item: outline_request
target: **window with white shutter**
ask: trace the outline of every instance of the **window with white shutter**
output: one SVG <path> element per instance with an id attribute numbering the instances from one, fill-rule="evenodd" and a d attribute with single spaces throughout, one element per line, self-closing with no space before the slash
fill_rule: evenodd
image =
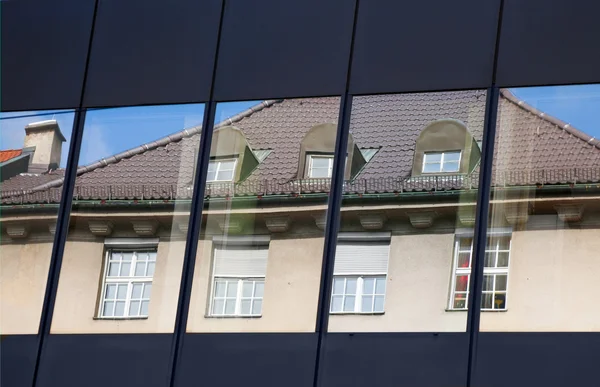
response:
<path id="1" fill-rule="evenodd" d="M 338 241 L 334 266 L 334 274 L 330 313 L 339 314 L 354 314 L 359 313 L 364 314 L 383 313 L 384 309 L 390 242 L 389 237 L 379 238 L 357 238 L 353 241 L 351 237 L 346 236 Z"/>
<path id="2" fill-rule="evenodd" d="M 213 256 L 213 274 L 211 303 L 209 312 L 210 316 L 260 316 L 262 312 L 262 306 L 268 254 L 268 244 L 255 245 L 231 244 L 216 244 Z"/>

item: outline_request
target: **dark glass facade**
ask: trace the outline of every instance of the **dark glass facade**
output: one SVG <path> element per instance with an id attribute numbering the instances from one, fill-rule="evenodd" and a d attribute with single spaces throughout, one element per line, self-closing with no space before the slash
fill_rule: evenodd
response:
<path id="1" fill-rule="evenodd" d="M 596 298 L 600 266 L 600 58 L 595 42 L 600 30 L 594 18 L 600 7 L 592 2 L 524 0 L 398 2 L 393 0 L 207 1 L 19 0 L 1 2 L 0 205 L 0 383 L 7 386 L 188 386 L 197 385 L 482 387 L 597 385 L 596 366 L 600 343 L 600 314 Z"/>

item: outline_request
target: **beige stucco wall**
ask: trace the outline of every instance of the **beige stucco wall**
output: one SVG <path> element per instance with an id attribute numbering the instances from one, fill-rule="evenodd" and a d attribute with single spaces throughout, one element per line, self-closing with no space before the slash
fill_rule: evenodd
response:
<path id="1" fill-rule="evenodd" d="M 575 229 L 560 230 L 522 231 L 513 233 L 508 288 L 507 311 L 483 313 L 481 319 L 481 329 L 487 331 L 600 331 L 600 229 L 579 230 Z"/>
<path id="2" fill-rule="evenodd" d="M 189 332 L 315 332 L 316 318 L 324 238 L 320 237 L 313 238 L 281 239 L 271 239 L 267 264 L 262 314 L 261 318 L 222 318 L 206 317 L 210 291 L 212 241 L 200 241 L 198 250 L 187 330 Z"/>
<path id="3" fill-rule="evenodd" d="M 160 242 L 158 246 L 156 265 L 149 308 L 149 315 L 148 319 L 124 320 L 99 320 L 94 318 L 97 314 L 98 297 L 102 275 L 104 244 L 100 242 L 82 242 L 68 241 L 65 250 L 51 330 L 52 333 L 166 333 L 173 332 L 185 245 L 183 241 Z"/>
<path id="4" fill-rule="evenodd" d="M 52 248 L 52 243 L 30 243 L 20 244 L 4 244 L 0 246 L 0 334 L 37 334 L 39 326 Z"/>
<path id="5" fill-rule="evenodd" d="M 385 313 L 381 315 L 330 315 L 329 331 L 334 332 L 462 332 L 466 330 L 466 312 L 446 312 L 448 301 L 452 267 L 454 234 L 433 234 L 429 235 L 414 235 L 392 236 L 391 240 L 385 306 Z"/>

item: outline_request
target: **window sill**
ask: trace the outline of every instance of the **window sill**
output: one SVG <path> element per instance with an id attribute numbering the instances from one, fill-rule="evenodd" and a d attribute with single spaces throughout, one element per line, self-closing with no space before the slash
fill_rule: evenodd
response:
<path id="1" fill-rule="evenodd" d="M 351 315 L 360 316 L 380 316 L 385 314 L 385 312 L 374 312 L 370 313 L 362 312 L 339 312 L 331 313 L 330 311 L 329 315 L 332 316 L 347 316 Z"/>
<path id="2" fill-rule="evenodd" d="M 203 317 L 210 319 L 258 319 L 262 317 L 262 315 L 245 316 L 239 315 L 241 316 L 235 315 L 228 315 L 224 316 L 214 315 L 206 315 Z"/>
<path id="3" fill-rule="evenodd" d="M 93 317 L 93 320 L 105 320 L 114 321 L 133 320 L 147 320 L 148 318 L 148 316 L 142 316 L 140 317 Z"/>
<path id="4" fill-rule="evenodd" d="M 509 310 L 505 309 L 482 309 L 481 312 L 488 313 L 488 312 L 495 313 L 499 313 L 497 312 L 503 313 L 501 312 L 506 312 Z M 444 310 L 447 312 L 468 312 L 468 310 L 466 309 L 448 309 L 448 308 Z"/>

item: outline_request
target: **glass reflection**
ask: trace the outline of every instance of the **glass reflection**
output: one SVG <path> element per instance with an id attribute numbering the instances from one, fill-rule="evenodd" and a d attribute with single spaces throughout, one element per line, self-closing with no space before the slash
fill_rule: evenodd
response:
<path id="1" fill-rule="evenodd" d="M 51 329 L 51 333 L 148 333 L 173 332 L 176 312 L 194 179 L 195 162 L 198 151 L 204 105 L 171 105 L 91 110 L 87 112 L 68 232 Z"/>
<path id="2" fill-rule="evenodd" d="M 334 267 L 334 284 L 328 330 L 335 332 L 461 332 L 466 330 L 467 311 L 472 258 L 472 245 L 485 107 L 486 91 L 473 91 L 367 96 L 354 97 L 351 115 L 348 158 L 352 161 L 346 165 L 340 229 Z M 491 296 L 499 296 L 501 291 L 492 289 Z"/>
<path id="3" fill-rule="evenodd" d="M 211 145 L 202 223 L 198 247 L 187 330 L 191 332 L 310 332 L 315 330 L 323 251 L 325 219 L 337 129 L 340 98 L 314 98 L 310 99 L 270 100 L 259 103 L 225 103 L 217 105 L 217 116 Z M 348 297 L 346 308 L 352 303 Z"/>
<path id="4" fill-rule="evenodd" d="M 600 140 L 600 132 L 595 118 L 600 108 L 600 85 L 583 85 L 581 86 L 541 87 L 500 90 L 489 225 L 489 243 L 486 250 L 482 308 L 486 311 L 500 311 L 504 313 L 482 313 L 480 328 L 485 331 L 599 331 L 600 321 L 594 296 L 600 288 L 596 278 L 600 268 Z"/>
<path id="5" fill-rule="evenodd" d="M 0 326 L 2 335 L 19 334 L 37 334 L 39 327 L 60 200 L 61 187 L 51 185 L 63 177 L 74 118 L 74 111 L 45 111 L 2 113 L 0 118 L 0 221 L 2 234 L 0 238 Z"/>

